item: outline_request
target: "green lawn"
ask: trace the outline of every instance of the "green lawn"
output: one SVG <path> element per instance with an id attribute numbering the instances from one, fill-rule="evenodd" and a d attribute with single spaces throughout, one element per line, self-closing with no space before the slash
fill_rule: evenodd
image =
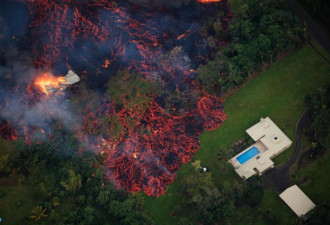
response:
<path id="1" fill-rule="evenodd" d="M 317 204 L 327 203 L 330 198 L 330 177 L 327 172 L 330 171 L 330 163 L 329 165 L 330 157 L 330 152 L 328 151 L 330 148 L 330 134 L 328 137 L 321 141 L 327 150 L 326 150 L 324 155 L 323 155 L 318 159 L 310 162 L 305 166 L 303 168 L 297 169 L 297 165 L 291 173 L 292 182 L 297 184 L 313 201 Z"/>
<path id="2" fill-rule="evenodd" d="M 16 173 L 14 170 L 8 177 L 0 179 L 0 215 L 3 219 L 3 223 L 10 225 L 16 225 L 20 223 L 25 217 L 30 215 L 31 210 L 34 206 L 32 194 L 32 187 L 29 185 L 24 185 L 20 182 L 24 180 L 24 176 Z M 0 138 L 0 155 L 7 154 L 12 158 L 16 154 L 13 143 Z"/>
<path id="3" fill-rule="evenodd" d="M 213 131 L 204 132 L 200 137 L 200 150 L 196 153 L 195 158 L 202 161 L 203 166 L 207 166 L 211 169 L 214 181 L 218 185 L 225 181 L 231 182 L 235 179 L 240 180 L 231 167 L 224 171 L 220 170 L 215 161 L 216 151 L 219 147 L 228 147 L 238 140 L 246 137 L 245 130 L 257 122 L 263 116 L 270 116 L 273 120 L 288 136 L 292 140 L 294 140 L 295 127 L 300 117 L 304 111 L 303 100 L 306 94 L 313 92 L 316 88 L 329 82 L 330 69 L 324 62 L 308 45 L 287 55 L 253 80 L 249 82 L 243 87 L 232 95 L 228 97 L 224 106 L 225 111 L 228 115 L 228 117 L 221 127 Z M 158 198 L 146 197 L 145 212 L 159 225 L 176 224 L 177 218 L 170 216 L 172 209 L 178 204 L 184 202 L 184 197 L 178 195 L 177 190 L 183 177 L 187 175 L 191 169 L 190 164 L 184 166 L 178 173 L 178 177 L 176 181 L 168 186 L 166 195 Z M 277 215 L 282 215 L 278 218 L 282 225 L 295 217 L 292 212 L 281 202 L 276 194 L 267 190 L 259 207 L 262 208 L 268 207 L 275 211 Z M 238 214 L 243 216 L 240 221 L 238 215 L 231 218 L 233 224 L 247 224 L 244 215 L 248 216 L 252 218 L 256 218 L 256 209 L 246 207 L 238 210 Z M 276 164 L 283 162 L 289 157 L 293 150 L 292 147 L 274 159 Z M 191 209 L 187 208 L 182 214 L 194 220 Z M 259 224 L 265 224 L 265 222 L 260 221 Z"/>
<path id="4" fill-rule="evenodd" d="M 299 170 L 295 171 L 295 175 L 296 179 L 293 179 L 302 190 L 317 204 L 326 203 L 330 198 L 330 192 L 329 194 L 330 186 L 330 177 L 327 172 L 330 171 L 330 165 L 329 163 L 330 159 L 330 155 L 329 151 L 326 151 L 325 155 L 315 161 L 309 163 L 306 167 Z M 306 181 L 302 181 L 301 177 L 302 178 L 307 178 Z"/>
<path id="5" fill-rule="evenodd" d="M 218 185 L 225 181 L 230 182 L 234 180 L 241 181 L 230 166 L 223 172 L 215 162 L 216 150 L 220 147 L 228 147 L 238 140 L 247 137 L 245 130 L 259 120 L 263 116 L 270 116 L 279 127 L 293 140 L 296 125 L 304 110 L 302 103 L 304 96 L 308 93 L 313 92 L 316 88 L 329 82 L 330 69 L 310 47 L 305 47 L 290 53 L 256 78 L 248 83 L 228 98 L 225 104 L 225 111 L 228 115 L 228 119 L 217 130 L 205 132 L 200 136 L 201 144 L 200 150 L 194 158 L 202 160 L 202 165 L 210 167 L 214 181 Z M 20 183 L 23 177 L 13 172 L 8 179 L 0 179 L 0 215 L 6 222 L 3 224 L 15 224 L 30 213 L 30 210 L 37 204 L 33 202 L 32 187 Z M 185 197 L 178 194 L 178 189 L 185 176 L 193 171 L 191 164 L 185 164 L 178 173 L 177 180 L 168 186 L 166 195 L 158 198 L 146 197 L 145 211 L 157 225 L 177 224 L 178 218 L 170 215 L 175 205 L 181 205 L 183 209 L 182 215 L 195 221 L 195 215 L 191 208 L 184 205 Z M 237 225 L 257 224 L 262 225 L 267 224 L 258 213 L 258 209 L 271 209 L 281 224 L 285 224 L 296 217 L 278 197 L 276 193 L 266 190 L 260 206 L 252 208 L 246 206 L 238 209 L 236 215 L 228 219 L 229 223 Z M 317 204 L 324 199 L 329 199 L 329 178 L 325 179 L 330 168 L 328 162 L 330 156 L 328 152 L 323 158 L 311 163 L 307 168 L 297 171 L 297 175 L 309 177 L 308 182 L 299 185 Z M 0 140 L 0 154 L 12 154 L 13 146 L 11 142 Z M 276 163 L 282 162 L 288 158 L 292 152 L 292 148 L 275 158 Z"/>
<path id="6" fill-rule="evenodd" d="M 7 178 L 0 181 L 0 215 L 3 219 L 3 223 L 9 225 L 16 225 L 20 223 L 24 218 L 29 216 L 33 207 L 35 206 L 34 204 L 32 193 L 33 186 L 20 184 L 23 179 L 24 179 L 24 175 L 12 174 Z"/>

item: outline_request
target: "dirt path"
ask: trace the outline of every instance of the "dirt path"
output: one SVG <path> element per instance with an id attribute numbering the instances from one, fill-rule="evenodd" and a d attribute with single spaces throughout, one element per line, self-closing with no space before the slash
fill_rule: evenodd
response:
<path id="1" fill-rule="evenodd" d="M 311 112 L 311 109 L 307 109 L 301 118 L 296 129 L 295 136 L 295 145 L 294 150 L 290 158 L 285 162 L 279 165 L 265 173 L 263 176 L 266 183 L 279 193 L 283 192 L 285 189 L 289 187 L 288 174 L 289 171 L 291 167 L 296 161 L 298 157 L 301 150 L 302 138 L 302 133 L 303 127 L 309 116 Z"/>

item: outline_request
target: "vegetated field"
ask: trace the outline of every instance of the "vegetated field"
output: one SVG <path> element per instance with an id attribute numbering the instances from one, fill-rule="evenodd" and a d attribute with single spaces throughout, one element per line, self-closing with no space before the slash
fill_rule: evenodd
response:
<path id="1" fill-rule="evenodd" d="M 238 140 L 247 137 L 245 130 L 259 120 L 263 116 L 270 116 L 287 135 L 293 140 L 295 127 L 304 110 L 302 103 L 304 96 L 308 93 L 313 92 L 316 88 L 329 82 L 330 69 L 310 47 L 306 46 L 287 55 L 253 80 L 249 82 L 234 94 L 227 98 L 225 108 L 228 118 L 221 127 L 214 131 L 205 132 L 201 137 L 201 148 L 194 158 L 202 160 L 202 165 L 210 168 L 214 181 L 218 185 L 225 182 L 241 181 L 230 165 L 225 172 L 219 169 L 215 161 L 216 151 L 219 147 L 228 147 Z M 6 224 L 16 224 L 25 216 L 30 214 L 31 210 L 35 205 L 32 194 L 33 185 L 21 185 L 23 176 L 15 173 L 0 180 L 0 216 L 6 220 Z M 170 215 L 175 205 L 181 205 L 183 209 L 183 215 L 194 221 L 195 217 L 190 206 L 185 205 L 186 198 L 177 194 L 183 178 L 193 170 L 192 165 L 186 164 L 178 173 L 178 178 L 173 184 L 169 185 L 166 195 L 158 198 L 146 197 L 145 211 L 158 225 L 176 224 L 179 219 Z M 255 208 L 243 207 L 237 210 L 237 214 L 229 219 L 232 224 L 267 224 L 259 217 L 257 208 L 266 209 L 270 208 L 283 225 L 287 220 L 294 219 L 294 215 L 290 210 L 278 197 L 276 193 L 266 190 L 263 199 L 259 206 Z M 300 176 L 306 176 L 310 179 L 300 186 L 315 203 L 329 198 L 329 179 L 327 175 L 329 152 L 324 157 L 310 164 L 305 168 L 296 173 Z M 14 149 L 11 142 L 0 140 L 0 154 L 14 154 Z M 280 163 L 287 159 L 292 151 L 292 147 L 276 158 L 275 162 Z"/>
<path id="2" fill-rule="evenodd" d="M 324 204 L 329 202 L 330 196 L 329 190 L 330 188 L 330 177 L 328 173 L 330 170 L 330 163 L 329 165 L 330 157 L 330 151 L 326 150 L 325 154 L 316 160 L 308 163 L 305 167 L 298 170 L 295 170 L 292 176 L 294 178 L 292 179 L 316 204 Z M 328 150 L 330 146 L 330 141 L 328 141 L 326 146 Z"/>
<path id="3" fill-rule="evenodd" d="M 294 143 L 294 136 L 296 125 L 304 111 L 303 101 L 306 94 L 310 93 L 320 86 L 330 83 L 329 77 L 330 71 L 330 67 L 309 46 L 305 46 L 288 54 L 254 79 L 227 98 L 224 108 L 228 117 L 221 127 L 213 131 L 204 132 L 200 137 L 200 149 L 196 154 L 194 158 L 202 161 L 202 166 L 206 166 L 210 168 L 215 184 L 219 185 L 224 182 L 240 181 L 240 178 L 235 173 L 232 167 L 228 166 L 226 171 L 220 170 L 216 163 L 216 150 L 219 148 L 227 148 L 240 139 L 247 137 L 245 130 L 259 121 L 260 117 L 264 117 L 269 116 L 287 135 Z M 176 205 L 180 204 L 183 208 L 183 215 L 193 220 L 195 220 L 191 207 L 186 207 L 184 203 L 187 199 L 179 195 L 177 191 L 184 177 L 192 171 L 192 164 L 185 164 L 178 173 L 178 177 L 176 181 L 168 186 L 167 194 L 158 198 L 146 197 L 145 208 L 145 212 L 159 225 L 176 224 L 178 218 L 171 216 L 171 212 Z M 236 225 L 261 224 L 267 224 L 258 214 L 258 208 L 265 209 L 271 208 L 272 213 L 275 214 L 281 225 L 295 218 L 295 216 L 285 204 L 280 199 L 276 193 L 266 190 L 264 196 L 260 205 L 255 208 L 245 207 L 237 210 L 237 214 L 229 219 L 231 223 Z M 285 161 L 293 151 L 292 147 L 275 158 L 275 163 L 278 164 Z M 323 174 L 317 177 L 327 176 L 327 170 L 321 170 L 318 172 Z M 313 198 L 312 187 L 307 193 Z"/>
<path id="4" fill-rule="evenodd" d="M 4 178 L 0 179 L 0 217 L 2 217 L 4 224 L 13 225 L 18 224 L 25 216 L 29 214 L 34 205 L 32 194 L 31 187 L 30 185 L 24 185 L 20 183 L 24 178 L 24 176 L 13 172 L 8 178 Z M 0 155 L 7 154 L 11 157 L 15 154 L 14 145 L 10 142 L 0 139 Z"/>

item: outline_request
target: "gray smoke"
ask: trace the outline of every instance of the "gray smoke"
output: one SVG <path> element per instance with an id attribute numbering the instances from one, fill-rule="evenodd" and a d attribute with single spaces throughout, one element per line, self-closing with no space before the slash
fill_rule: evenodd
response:
<path id="1" fill-rule="evenodd" d="M 72 107 L 69 103 L 64 94 L 54 94 L 37 98 L 32 94 L 29 95 L 26 89 L 29 85 L 33 85 L 34 79 L 40 74 L 44 72 L 51 72 L 44 70 L 38 70 L 34 68 L 31 55 L 27 52 L 21 52 L 15 46 L 7 50 L 2 59 L 4 62 L 0 67 L 0 119 L 10 122 L 16 125 L 18 132 L 22 134 L 24 129 L 34 128 L 31 130 L 38 128 L 43 129 L 46 134 L 49 134 L 51 125 L 56 121 L 60 122 L 65 128 L 70 129 L 80 125 L 80 120 L 76 115 Z"/>
<path id="2" fill-rule="evenodd" d="M 145 6 L 154 7 L 159 7 L 174 8 L 178 8 L 187 5 L 191 3 L 196 2 L 196 0 L 128 0 L 131 2 L 135 4 L 140 4 Z"/>

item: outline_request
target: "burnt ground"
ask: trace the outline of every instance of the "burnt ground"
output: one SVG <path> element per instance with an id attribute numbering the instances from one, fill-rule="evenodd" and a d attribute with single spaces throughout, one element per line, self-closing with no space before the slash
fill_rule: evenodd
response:
<path id="1" fill-rule="evenodd" d="M 294 151 L 289 159 L 285 162 L 279 165 L 268 171 L 263 175 L 265 183 L 268 185 L 277 192 L 280 193 L 282 192 L 289 187 L 288 174 L 289 171 L 292 166 L 296 161 L 298 157 L 301 150 L 302 137 L 302 133 L 303 127 L 311 112 L 311 109 L 307 109 L 301 118 L 297 126 L 295 134 L 295 142 Z"/>

